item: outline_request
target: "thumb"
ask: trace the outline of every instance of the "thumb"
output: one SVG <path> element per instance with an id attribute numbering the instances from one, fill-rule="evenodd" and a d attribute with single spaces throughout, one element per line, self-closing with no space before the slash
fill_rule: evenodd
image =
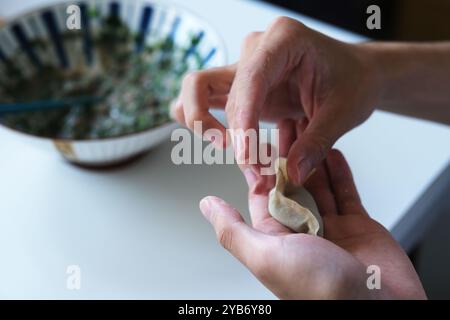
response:
<path id="1" fill-rule="evenodd" d="M 200 208 L 204 216 L 213 226 L 220 244 L 254 273 L 258 271 L 264 262 L 262 255 L 262 250 L 266 241 L 266 236 L 250 227 L 246 224 L 238 211 L 221 199 L 213 196 L 208 196 L 201 200 L 200 204 Z"/>
<path id="2" fill-rule="evenodd" d="M 341 130 L 336 119 L 326 119 L 329 118 L 318 114 L 315 119 L 311 119 L 311 121 L 307 126 L 304 123 L 297 126 L 297 138 L 290 149 L 288 154 L 287 167 L 289 177 L 291 181 L 298 185 L 303 185 L 314 171 L 313 171 L 325 158 L 335 142 L 345 131 Z"/>

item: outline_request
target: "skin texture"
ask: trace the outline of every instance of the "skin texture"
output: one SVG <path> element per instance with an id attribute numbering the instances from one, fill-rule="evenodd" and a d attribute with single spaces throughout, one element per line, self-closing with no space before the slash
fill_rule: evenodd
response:
<path id="1" fill-rule="evenodd" d="M 281 299 L 425 299 L 426 295 L 415 271 L 407 256 L 385 228 L 370 218 L 361 204 L 349 167 L 341 153 L 336 150 L 332 150 L 313 176 L 307 182 L 305 186 L 312 194 L 316 200 L 324 222 L 324 238 L 303 234 L 294 233 L 280 224 L 270 216 L 267 209 L 268 193 L 273 185 L 273 180 L 258 176 L 251 169 L 247 169 L 244 173 L 249 186 L 249 204 L 252 226 L 247 225 L 238 211 L 218 197 L 206 197 L 200 203 L 201 211 L 214 228 L 219 243 L 240 261 L 270 290 Z M 381 290 L 367 290 L 366 282 L 369 275 L 366 273 L 368 265 L 378 265 L 381 271 Z"/>
<path id="2" fill-rule="evenodd" d="M 349 44 L 338 41 L 308 28 L 296 20 L 280 16 L 263 32 L 255 32 L 248 35 L 244 41 L 239 62 L 226 67 L 191 73 L 184 80 L 180 96 L 172 109 L 173 117 L 193 130 L 195 121 L 202 121 L 204 130 L 212 128 L 220 130 L 221 136 L 206 136 L 218 147 L 226 146 L 230 139 L 221 139 L 226 136 L 225 129 L 209 112 L 210 107 L 225 108 L 229 127 L 233 129 L 258 129 L 258 121 L 263 120 L 276 123 L 285 119 L 296 120 L 307 117 L 308 125 L 301 139 L 291 145 L 288 154 L 288 173 L 291 181 L 302 185 L 310 173 L 325 157 L 327 153 L 338 138 L 367 119 L 376 107 L 384 110 L 450 124 L 450 42 L 426 44 L 375 43 Z M 248 160 L 249 145 L 242 135 L 231 136 L 237 159 Z"/>

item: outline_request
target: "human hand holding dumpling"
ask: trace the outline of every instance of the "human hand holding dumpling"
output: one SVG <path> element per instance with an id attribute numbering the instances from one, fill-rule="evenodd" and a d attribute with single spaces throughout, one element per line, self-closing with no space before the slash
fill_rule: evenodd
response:
<path id="1" fill-rule="evenodd" d="M 201 201 L 200 208 L 207 219 L 212 223 L 221 244 L 238 259 L 269 289 L 278 297 L 284 299 L 340 299 L 405 298 L 422 299 L 426 297 L 417 275 L 407 256 L 385 228 L 370 218 L 361 203 L 348 165 L 340 152 L 333 150 L 323 164 L 319 166 L 316 172 L 307 182 L 305 186 L 313 195 L 323 219 L 324 231 L 324 238 L 307 234 L 294 232 L 277 221 L 268 213 L 269 192 L 273 186 L 273 180 L 266 176 L 258 176 L 249 169 L 244 172 L 249 186 L 249 208 L 253 227 L 246 224 L 238 211 L 222 200 L 216 197 L 207 197 Z M 381 270 L 381 290 L 371 290 L 367 288 L 367 269 L 368 265 L 378 265 Z"/>

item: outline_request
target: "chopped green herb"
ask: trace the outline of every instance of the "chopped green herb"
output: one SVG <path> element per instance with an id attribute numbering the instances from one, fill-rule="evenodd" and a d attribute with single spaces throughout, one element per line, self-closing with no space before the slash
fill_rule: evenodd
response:
<path id="1" fill-rule="evenodd" d="M 8 81 L 0 82 L 1 99 L 10 102 L 19 102 L 81 96 L 93 96 L 106 97 L 103 101 L 87 106 L 72 106 L 67 108 L 9 114 L 0 118 L 0 122 L 8 126 L 31 134 L 53 138 L 86 139 L 111 137 L 145 130 L 169 122 L 169 103 L 177 95 L 183 74 L 190 69 L 201 67 L 202 58 L 197 52 L 193 52 L 190 65 L 184 57 L 189 47 L 199 41 L 193 34 L 186 48 L 179 47 L 170 39 L 162 39 L 138 53 L 134 52 L 136 37 L 118 17 L 110 16 L 102 20 L 101 28 L 94 38 L 95 56 L 98 62 L 92 67 L 81 66 L 76 69 L 72 67 L 69 71 L 47 64 L 30 77 L 25 77 L 18 67 L 10 66 L 6 71 Z M 80 41 L 82 34 L 68 32 L 62 36 L 66 47 L 74 48 Z M 40 39 L 33 44 L 43 50 L 51 50 L 51 44 Z M 94 12 L 90 11 L 90 16 L 95 16 Z"/>

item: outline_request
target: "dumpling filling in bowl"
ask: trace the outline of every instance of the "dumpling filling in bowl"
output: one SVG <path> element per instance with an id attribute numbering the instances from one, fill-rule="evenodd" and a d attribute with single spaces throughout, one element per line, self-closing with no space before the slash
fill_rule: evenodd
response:
<path id="1" fill-rule="evenodd" d="M 200 69 L 204 62 L 199 53 L 191 49 L 201 40 L 202 34 L 191 35 L 189 45 L 185 48 L 176 45 L 171 37 L 160 40 L 150 46 L 145 46 L 137 53 L 135 46 L 135 38 L 125 24 L 116 16 L 112 15 L 104 19 L 94 44 L 95 53 L 100 61 L 94 66 L 84 65 L 79 68 L 67 69 L 50 65 L 43 66 L 29 78 L 12 64 L 7 67 L 5 80 L 1 84 L 1 100 L 8 102 L 36 101 L 74 97 L 95 97 L 91 103 L 42 111 L 30 111 L 4 115 L 1 120 L 3 124 L 21 131 L 44 137 L 71 139 L 90 139 L 112 137 L 141 131 L 164 124 L 169 121 L 169 103 L 177 94 L 182 76 L 190 69 Z M 61 35 L 68 48 L 82 36 L 81 32 L 68 31 Z M 47 41 L 41 41 L 34 46 L 45 48 L 52 45 Z"/>
<path id="2" fill-rule="evenodd" d="M 0 107 L 9 108 L 9 112 L 0 111 L 0 125 L 27 134 L 19 136 L 34 144 L 54 148 L 68 160 L 78 164 L 101 166 L 125 161 L 148 150 L 167 139 L 176 125 L 169 117 L 169 106 L 177 96 L 183 76 L 190 70 L 221 66 L 226 63 L 225 48 L 218 34 L 209 24 L 188 11 L 177 6 L 153 0 L 92 0 L 86 1 L 80 0 L 76 6 L 80 10 L 81 24 L 80 29 L 67 27 L 67 9 L 74 3 L 64 2 L 31 11 L 10 21 L 0 29 Z M 29 111 L 17 111 L 17 105 L 39 107 Z"/>

